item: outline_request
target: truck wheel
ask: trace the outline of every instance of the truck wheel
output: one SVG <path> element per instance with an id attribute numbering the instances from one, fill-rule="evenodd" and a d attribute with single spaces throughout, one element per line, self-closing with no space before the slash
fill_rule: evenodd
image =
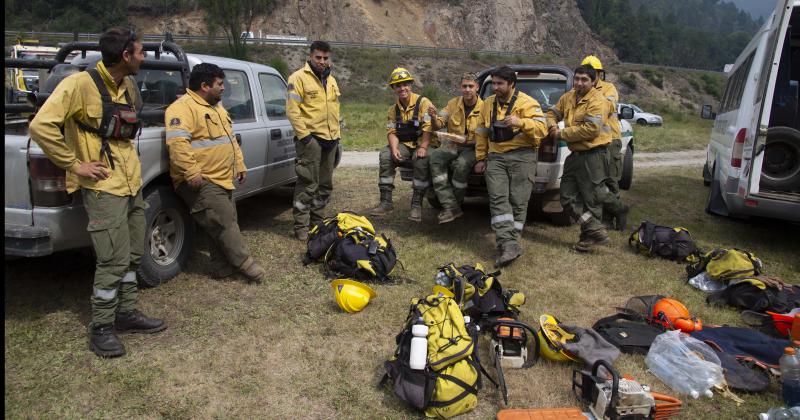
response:
<path id="1" fill-rule="evenodd" d="M 703 185 L 707 187 L 711 185 L 711 175 L 709 171 L 708 165 L 707 161 L 703 167 L 702 176 L 703 174 Z"/>
<path id="2" fill-rule="evenodd" d="M 632 184 L 633 166 L 633 150 L 630 145 L 628 145 L 625 154 L 623 158 L 623 165 L 621 177 L 618 184 L 620 189 L 625 190 L 629 190 Z"/>
<path id="3" fill-rule="evenodd" d="M 716 166 L 715 164 L 711 171 L 711 176 L 710 187 L 705 208 L 705 213 L 715 215 L 728 216 L 730 213 L 722 197 L 721 188 L 717 179 L 716 178 Z"/>
<path id="4" fill-rule="evenodd" d="M 792 190 L 800 187 L 800 131 L 789 127 L 773 127 L 768 129 L 762 167 L 762 174 L 760 183 L 764 188 L 772 190 Z"/>
<path id="5" fill-rule="evenodd" d="M 145 286 L 156 286 L 169 280 L 181 272 L 185 266 L 193 247 L 194 241 L 194 224 L 186 207 L 170 186 L 159 186 L 147 192 L 145 200 L 149 206 L 145 212 L 147 226 L 145 240 L 145 248 L 138 271 L 141 284 Z"/>

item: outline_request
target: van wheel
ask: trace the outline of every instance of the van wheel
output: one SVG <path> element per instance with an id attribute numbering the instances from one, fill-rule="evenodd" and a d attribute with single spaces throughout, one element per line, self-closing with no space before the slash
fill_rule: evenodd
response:
<path id="1" fill-rule="evenodd" d="M 648 124 L 646 120 L 641 118 L 636 121 L 638 125 L 643 126 L 647 126 Z"/>
<path id="2" fill-rule="evenodd" d="M 145 210 L 146 221 L 145 248 L 138 271 L 140 282 L 143 286 L 153 287 L 161 284 L 174 277 L 182 271 L 186 264 L 194 244 L 194 224 L 185 205 L 170 186 L 159 186 L 147 192 L 145 199 L 149 207 Z"/>
<path id="3" fill-rule="evenodd" d="M 622 173 L 620 179 L 618 183 L 620 189 L 625 190 L 629 190 L 632 184 L 633 168 L 633 151 L 632 147 L 628 144 L 625 154 L 623 158 L 623 164 Z"/>
<path id="4" fill-rule="evenodd" d="M 702 173 L 703 179 L 703 185 L 707 187 L 711 185 L 711 175 L 709 171 L 708 165 L 707 161 L 703 167 Z"/>
<path id="5" fill-rule="evenodd" d="M 767 189 L 776 190 L 789 190 L 798 188 L 800 184 L 800 131 L 789 127 L 773 127 L 768 129 L 762 167 L 761 186 Z"/>
<path id="6" fill-rule="evenodd" d="M 717 179 L 716 178 L 716 164 L 711 171 L 711 176 L 710 187 L 706 202 L 705 211 L 708 214 L 728 216 L 729 212 L 725 203 L 722 197 L 721 188 Z"/>

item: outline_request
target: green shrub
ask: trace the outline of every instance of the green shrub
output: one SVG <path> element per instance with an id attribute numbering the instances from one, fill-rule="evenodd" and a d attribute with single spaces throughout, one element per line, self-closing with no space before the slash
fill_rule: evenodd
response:
<path id="1" fill-rule="evenodd" d="M 630 72 L 626 73 L 620 77 L 620 82 L 629 88 L 633 90 L 637 89 L 637 80 L 635 76 L 631 73 Z"/>
<path id="2" fill-rule="evenodd" d="M 442 95 L 442 92 L 435 85 L 427 84 L 422 90 L 420 94 L 424 97 L 429 99 L 435 103 L 439 103 Z"/>
<path id="3" fill-rule="evenodd" d="M 286 79 L 289 75 L 289 71 L 288 64 L 282 58 L 278 57 L 273 57 L 268 60 L 267 65 L 271 66 L 276 70 Z"/>
<path id="4" fill-rule="evenodd" d="M 714 75 L 707 73 L 705 73 L 700 76 L 700 78 L 703 83 L 703 90 L 708 94 L 719 100 L 721 98 L 724 81 L 724 77 L 719 75 Z"/>
<path id="5" fill-rule="evenodd" d="M 646 80 L 647 80 L 653 85 L 659 88 L 659 89 L 663 89 L 663 74 L 660 72 L 647 68 L 649 69 L 644 69 L 642 73 Z"/>
<path id="6" fill-rule="evenodd" d="M 479 53 L 475 51 L 470 51 L 469 53 L 469 57 L 470 59 L 475 61 L 479 61 L 480 59 L 481 58 Z"/>

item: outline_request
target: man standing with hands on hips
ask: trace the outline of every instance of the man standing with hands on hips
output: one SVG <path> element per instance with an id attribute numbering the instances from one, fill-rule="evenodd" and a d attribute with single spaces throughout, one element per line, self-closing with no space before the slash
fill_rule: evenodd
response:
<path id="1" fill-rule="evenodd" d="M 310 226 L 322 220 L 324 216 L 322 212 L 329 201 L 333 187 L 332 178 L 336 154 L 340 139 L 340 93 L 336 79 L 330 74 L 332 66 L 330 45 L 323 41 L 314 41 L 310 46 L 310 52 L 305 66 L 291 75 L 288 80 L 287 116 L 295 132 L 296 161 L 295 166 L 297 177 L 293 200 L 294 234 L 296 239 L 306 242 Z"/>

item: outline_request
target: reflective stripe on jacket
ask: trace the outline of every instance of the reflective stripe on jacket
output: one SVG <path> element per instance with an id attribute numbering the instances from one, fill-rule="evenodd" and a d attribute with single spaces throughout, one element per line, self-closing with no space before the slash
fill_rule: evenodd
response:
<path id="1" fill-rule="evenodd" d="M 85 131 L 78 126 L 77 120 L 90 127 L 99 127 L 102 119 L 103 109 L 101 96 L 90 74 L 84 71 L 70 76 L 61 81 L 31 122 L 29 129 L 31 136 L 55 165 L 66 171 L 66 192 L 71 193 L 81 188 L 104 192 L 118 196 L 135 196 L 141 187 L 141 164 L 132 139 L 111 139 L 108 143 L 115 164 L 113 170 L 105 157 L 100 156 L 102 141 L 97 134 Z M 129 89 L 132 99 L 139 94 L 131 78 L 127 76 L 123 81 L 123 87 L 118 87 L 102 62 L 98 62 L 97 68 L 113 101 L 119 103 L 127 103 L 124 90 Z M 73 172 L 81 162 L 101 161 L 106 164 L 109 175 L 106 179 L 94 181 L 88 178 L 80 177 Z"/>
<path id="2" fill-rule="evenodd" d="M 334 76 L 328 75 L 325 88 L 307 62 L 303 69 L 298 70 L 289 77 L 287 91 L 287 116 L 294 129 L 297 138 L 301 139 L 311 134 L 325 140 L 333 140 L 340 139 L 340 105 L 339 100 L 340 92 Z"/>
<path id="3" fill-rule="evenodd" d="M 577 102 L 577 95 L 574 89 L 567 92 L 560 98 L 556 105 L 548 110 L 547 117 L 547 123 L 548 127 L 555 125 L 560 121 L 564 121 L 565 127 L 560 133 L 560 138 L 567 142 L 570 151 L 583 151 L 611 143 L 611 129 L 607 125 L 607 120 L 610 103 L 597 89 L 593 88 Z"/>
<path id="4" fill-rule="evenodd" d="M 466 130 L 466 138 L 468 143 L 475 143 L 475 132 L 478 126 L 480 118 L 480 112 L 483 105 L 483 101 L 479 96 L 470 114 L 465 118 L 465 108 L 463 96 L 459 96 L 451 99 L 440 113 L 438 120 L 439 126 L 446 126 L 448 133 L 464 135 Z"/>
<path id="5" fill-rule="evenodd" d="M 617 89 L 612 83 L 601 80 L 597 80 L 597 88 L 607 100 L 611 102 L 611 108 L 608 119 L 608 125 L 611 127 L 612 139 L 621 139 L 621 124 L 618 118 L 617 111 L 617 106 L 619 99 L 619 95 Z"/>
<path id="6" fill-rule="evenodd" d="M 240 172 L 246 171 L 241 150 L 235 139 L 229 115 L 220 102 L 213 107 L 192 90 L 187 90 L 187 94 L 178 99 L 168 107 L 165 114 L 166 134 L 166 144 L 169 150 L 170 166 L 170 175 L 176 188 L 181 182 L 201 174 L 205 180 L 212 182 L 228 190 L 234 190 L 233 178 Z"/>
<path id="7" fill-rule="evenodd" d="M 521 119 L 522 123 L 519 134 L 512 139 L 501 143 L 491 142 L 489 140 L 493 105 L 496 99 L 496 95 L 491 96 L 483 101 L 479 119 L 479 126 L 476 130 L 476 157 L 478 161 L 485 159 L 488 153 L 502 153 L 525 147 L 537 148 L 542 140 L 547 134 L 546 120 L 539 103 L 535 99 L 523 92 L 517 91 L 517 98 L 512 110 L 511 114 Z M 496 120 L 500 121 L 504 119 L 506 115 L 508 104 L 498 104 Z M 515 95 L 512 90 L 511 95 Z"/>

